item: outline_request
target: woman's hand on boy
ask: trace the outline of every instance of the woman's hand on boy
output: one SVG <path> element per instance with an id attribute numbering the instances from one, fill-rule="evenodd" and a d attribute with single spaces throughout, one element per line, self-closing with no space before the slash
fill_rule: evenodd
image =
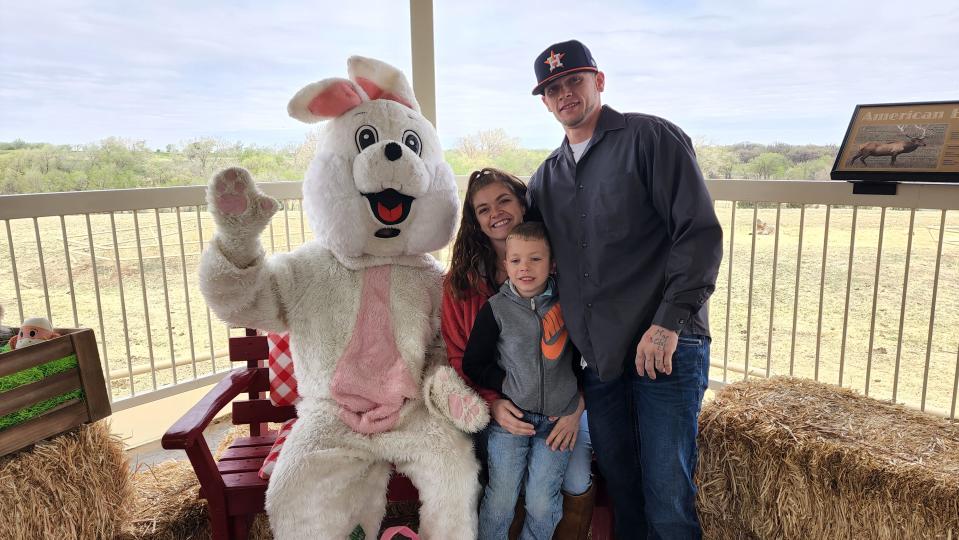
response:
<path id="1" fill-rule="evenodd" d="M 490 407 L 492 415 L 496 422 L 510 433 L 516 435 L 532 436 L 536 433 L 531 424 L 521 421 L 524 415 L 522 411 L 508 399 L 504 398 L 500 398 L 493 401 Z"/>
<path id="2" fill-rule="evenodd" d="M 568 415 L 559 417 L 549 417 L 556 422 L 546 441 L 552 450 L 570 450 L 574 448 L 577 439 L 581 417 L 585 409 L 584 397 L 580 396 L 577 408 L 574 412 Z"/>

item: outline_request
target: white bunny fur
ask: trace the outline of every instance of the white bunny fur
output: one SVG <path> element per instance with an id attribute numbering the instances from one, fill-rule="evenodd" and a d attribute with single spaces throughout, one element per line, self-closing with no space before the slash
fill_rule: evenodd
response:
<path id="1" fill-rule="evenodd" d="M 348 62 L 352 80 L 329 79 L 306 86 L 288 104 L 291 116 L 307 122 L 328 120 L 304 182 L 304 208 L 315 239 L 287 254 L 265 256 L 258 237 L 279 205 L 258 190 L 246 170 L 230 168 L 214 176 L 208 189 L 209 207 L 218 229 L 200 261 L 201 289 L 213 312 L 232 325 L 289 332 L 299 388 L 298 420 L 284 445 L 268 486 L 266 506 L 276 539 L 345 538 L 358 522 L 370 539 L 376 535 L 385 510 L 385 491 L 391 463 L 418 487 L 421 501 L 420 536 L 425 539 L 475 539 L 478 465 L 469 439 L 461 430 L 476 431 L 488 422 L 488 410 L 447 364 L 439 330 L 441 268 L 428 253 L 444 246 L 452 237 L 458 203 L 453 173 L 445 162 L 435 129 L 420 113 L 411 89 L 400 71 L 376 60 L 354 57 Z M 341 360 L 353 342 L 370 271 L 382 272 L 386 264 L 390 281 L 384 305 L 390 314 L 395 347 L 417 392 L 402 403 L 396 424 L 384 433 L 358 433 L 341 420 L 342 406 L 334 396 L 335 376 L 352 368 Z M 375 235 L 385 225 L 376 218 L 366 194 L 389 189 L 413 198 L 407 218 L 389 227 L 400 231 L 388 239 Z M 347 93 L 355 103 L 330 109 L 318 97 L 333 87 Z M 374 126 L 380 140 L 359 150 L 356 135 L 360 126 Z M 369 99 L 361 79 L 373 80 L 391 99 Z M 401 146 L 401 154 L 384 159 L 390 143 Z M 408 132 L 417 133 L 419 148 L 405 144 Z M 469 414 L 452 411 L 455 399 Z"/>

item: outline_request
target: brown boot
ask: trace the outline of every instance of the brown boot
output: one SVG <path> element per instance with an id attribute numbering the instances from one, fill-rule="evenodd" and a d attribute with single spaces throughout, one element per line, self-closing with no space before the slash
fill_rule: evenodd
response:
<path id="1" fill-rule="evenodd" d="M 580 495 L 570 495 L 563 492 L 563 515 L 554 532 L 553 540 L 586 540 L 589 535 L 595 497 L 595 486 L 591 485 L 587 491 Z"/>

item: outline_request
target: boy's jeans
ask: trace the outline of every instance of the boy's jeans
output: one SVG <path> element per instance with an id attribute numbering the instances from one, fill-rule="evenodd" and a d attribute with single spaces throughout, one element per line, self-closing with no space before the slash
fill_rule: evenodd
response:
<path id="1" fill-rule="evenodd" d="M 682 540 L 701 538 L 701 532 L 695 508 L 696 487 L 693 480 L 697 459 L 696 440 L 700 407 L 708 379 L 710 337 L 685 335 L 680 337 L 677 349 L 672 358 L 672 375 L 657 373 L 656 379 L 638 376 L 633 359 L 628 359 L 623 375 L 608 381 L 600 381 L 595 368 L 586 368 L 583 381 L 591 441 L 614 508 L 616 538 L 623 540 L 669 539 Z"/>
<path id="2" fill-rule="evenodd" d="M 479 512 L 479 540 L 502 540 L 507 538 L 524 474 L 526 478 L 525 493 L 526 518 L 519 540 L 550 539 L 557 524 L 562 516 L 562 499 L 560 491 L 571 451 L 552 451 L 546 443 L 546 439 L 554 425 L 546 416 L 526 412 L 523 421 L 533 424 L 536 434 L 532 437 L 513 435 L 493 421 L 489 429 L 488 448 L 489 481 L 485 489 Z"/>

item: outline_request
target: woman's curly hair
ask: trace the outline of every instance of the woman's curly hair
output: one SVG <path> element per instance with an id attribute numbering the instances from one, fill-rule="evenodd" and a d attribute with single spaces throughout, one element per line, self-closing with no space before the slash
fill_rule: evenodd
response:
<path id="1" fill-rule="evenodd" d="M 477 289 L 484 280 L 490 291 L 496 291 L 499 285 L 495 282 L 496 266 L 496 253 L 489 239 L 482 230 L 475 214 L 473 202 L 476 192 L 498 181 L 512 191 L 525 211 L 527 186 L 513 174 L 493 168 L 483 168 L 472 173 L 469 177 L 460 225 L 452 249 L 451 265 L 449 270 L 447 283 L 456 298 L 462 299 L 470 289 Z"/>

